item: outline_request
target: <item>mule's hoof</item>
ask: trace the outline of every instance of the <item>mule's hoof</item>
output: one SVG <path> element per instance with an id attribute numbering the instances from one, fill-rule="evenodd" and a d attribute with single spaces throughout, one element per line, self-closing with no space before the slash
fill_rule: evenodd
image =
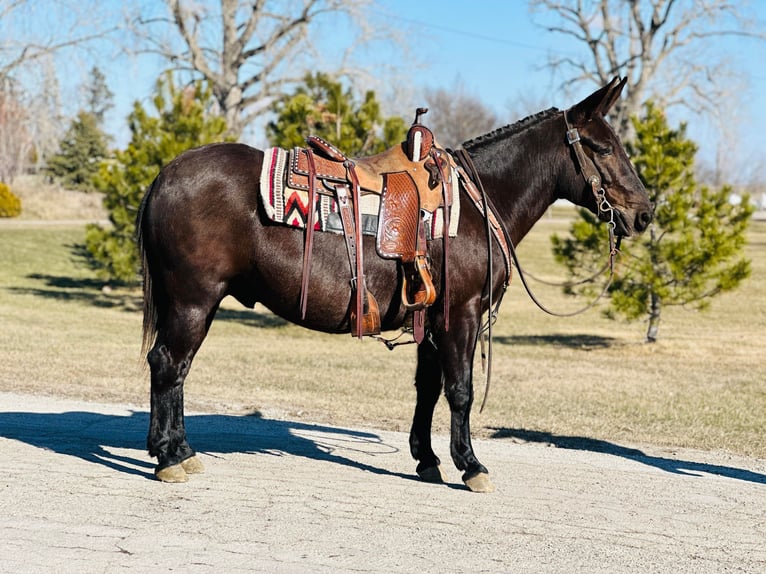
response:
<path id="1" fill-rule="evenodd" d="M 430 483 L 443 483 L 447 481 L 447 476 L 442 469 L 440 465 L 429 467 L 419 471 L 417 471 L 418 476 L 424 481 Z"/>
<path id="2" fill-rule="evenodd" d="M 205 472 L 204 466 L 199 458 L 195 455 L 182 461 L 181 465 L 184 471 L 188 474 L 200 474 Z"/>
<path id="3" fill-rule="evenodd" d="M 155 469 L 155 475 L 161 482 L 178 483 L 188 482 L 188 478 L 187 474 L 182 464 L 176 464 L 156 471 Z"/>
<path id="4" fill-rule="evenodd" d="M 465 474 L 462 479 L 471 492 L 487 493 L 495 492 L 495 487 L 489 478 L 488 473 L 479 473 L 468 478 Z"/>

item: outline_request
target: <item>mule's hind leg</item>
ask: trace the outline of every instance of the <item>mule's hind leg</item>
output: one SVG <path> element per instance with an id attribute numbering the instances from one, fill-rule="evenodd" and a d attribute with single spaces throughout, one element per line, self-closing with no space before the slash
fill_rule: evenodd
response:
<path id="1" fill-rule="evenodd" d="M 151 372 L 151 412 L 147 445 L 150 456 L 156 456 L 158 461 L 154 474 L 161 480 L 167 482 L 183 482 L 187 480 L 187 473 L 203 472 L 203 468 L 187 441 L 184 422 L 183 385 L 193 359 L 205 336 L 211 319 L 218 305 L 209 311 L 196 307 L 187 306 L 171 308 L 160 326 L 156 342 L 148 356 Z"/>
<path id="2" fill-rule="evenodd" d="M 417 399 L 409 440 L 411 453 L 414 459 L 418 461 L 416 472 L 426 482 L 440 483 L 445 482 L 447 478 L 440 466 L 440 460 L 433 451 L 431 441 L 432 422 L 434 409 L 440 395 L 442 387 L 442 372 L 437 350 L 428 339 L 418 346 L 418 359 L 415 380 Z"/>

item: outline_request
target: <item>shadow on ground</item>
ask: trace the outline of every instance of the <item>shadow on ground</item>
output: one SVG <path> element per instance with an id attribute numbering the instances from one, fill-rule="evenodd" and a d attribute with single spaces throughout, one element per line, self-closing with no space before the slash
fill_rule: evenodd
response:
<path id="1" fill-rule="evenodd" d="M 516 345 L 537 346 L 544 345 L 567 348 L 589 350 L 607 348 L 619 344 L 618 339 L 612 337 L 608 337 L 589 334 L 549 334 L 547 335 L 523 335 L 493 336 L 493 342 L 498 344 L 507 345 Z"/>
<path id="2" fill-rule="evenodd" d="M 197 451 L 214 457 L 234 453 L 249 453 L 276 456 L 292 455 L 341 465 L 381 475 L 387 475 L 410 480 L 418 480 L 415 476 L 390 471 L 372 463 L 374 457 L 398 453 L 398 448 L 385 442 L 377 433 L 298 422 L 266 419 L 259 416 L 219 415 L 190 415 L 185 418 L 191 444 Z M 17 440 L 36 447 L 71 456 L 121 472 L 153 479 L 153 461 L 146 454 L 139 457 L 116 454 L 113 449 L 132 449 L 145 452 L 145 438 L 148 425 L 148 412 L 133 412 L 128 415 L 109 415 L 80 411 L 62 413 L 0 412 L 0 437 Z M 547 444 L 560 448 L 602 453 L 624 458 L 654 467 L 668 473 L 695 476 L 706 473 L 759 484 L 766 484 L 766 475 L 741 468 L 647 455 L 640 450 L 601 440 L 584 437 L 562 436 L 544 432 L 510 428 L 494 428 L 493 439 L 511 439 Z M 356 461 L 361 453 L 369 462 Z"/>
<path id="3" fill-rule="evenodd" d="M 353 453 L 364 453 L 369 460 L 376 456 L 398 453 L 398 449 L 386 443 L 375 433 L 296 422 L 265 419 L 259 416 L 207 415 L 190 415 L 185 418 L 191 444 L 198 452 L 214 456 L 230 453 L 252 453 L 276 456 L 291 455 L 330 462 L 374 473 L 412 479 L 416 477 L 388 471 L 383 468 L 348 458 Z M 153 479 L 154 462 L 148 455 L 138 458 L 114 454 L 110 449 L 134 449 L 145 452 L 145 438 L 149 422 L 148 412 L 135 412 L 124 416 L 78 411 L 61 413 L 7 412 L 0 413 L 0 437 L 17 440 L 36 447 L 71 456 L 121 472 Z"/>
<path id="4" fill-rule="evenodd" d="M 25 294 L 68 302 L 77 302 L 97 307 L 122 309 L 129 312 L 136 312 L 142 310 L 143 300 L 141 292 L 134 288 L 126 288 L 104 289 L 104 281 L 92 278 L 76 278 L 35 273 L 26 276 L 40 283 L 40 287 L 12 287 L 7 290 L 16 293 Z M 269 312 L 262 312 L 245 309 L 241 310 L 219 309 L 216 315 L 216 320 L 233 321 L 252 327 L 265 328 L 276 328 L 288 325 L 287 321 Z"/>
<path id="5" fill-rule="evenodd" d="M 107 308 L 121 308 L 127 311 L 134 312 L 140 309 L 142 305 L 141 297 L 130 291 L 121 289 L 111 292 L 104 289 L 104 282 L 93 278 L 75 278 L 63 276 L 56 276 L 34 273 L 26 277 L 38 282 L 40 286 L 14 287 L 8 287 L 7 291 L 18 294 L 27 295 L 66 302 L 80 303 L 96 307 Z"/>
<path id="6" fill-rule="evenodd" d="M 515 439 L 527 442 L 547 444 L 558 448 L 603 453 L 631 460 L 654 467 L 669 473 L 693 476 L 700 476 L 701 473 L 712 474 L 749 482 L 761 484 L 766 484 L 766 475 L 738 468 L 648 455 L 640 450 L 626 447 L 607 441 L 585 437 L 556 435 L 552 433 L 523 429 L 508 428 L 491 428 L 494 432 L 490 438 L 503 439 Z"/>

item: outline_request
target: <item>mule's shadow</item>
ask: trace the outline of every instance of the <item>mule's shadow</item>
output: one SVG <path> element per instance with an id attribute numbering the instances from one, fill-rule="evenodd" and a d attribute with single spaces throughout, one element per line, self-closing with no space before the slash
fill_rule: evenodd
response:
<path id="1" fill-rule="evenodd" d="M 188 415 L 185 419 L 192 446 L 200 453 L 216 456 L 234 453 L 267 454 L 273 456 L 291 455 L 338 464 L 378 474 L 414 480 L 413 476 L 392 472 L 374 465 L 356 460 L 343 454 L 360 453 L 371 459 L 377 456 L 397 453 L 399 449 L 387 443 L 374 433 L 297 422 L 266 419 L 258 416 L 204 415 Z M 121 472 L 153 479 L 154 462 L 147 454 L 140 458 L 113 453 L 111 449 L 134 449 L 145 452 L 145 439 L 149 421 L 147 412 L 133 412 L 129 415 L 111 415 L 79 411 L 60 413 L 0 412 L 0 437 L 17 440 L 36 447 L 71 456 Z"/>
<path id="2" fill-rule="evenodd" d="M 608 454 L 635 461 L 674 474 L 698 476 L 702 473 L 711 474 L 758 484 L 766 484 L 766 474 L 738 468 L 648 455 L 640 450 L 626 447 L 607 441 L 585 437 L 557 435 L 552 433 L 524 429 L 510 428 L 491 428 L 494 432 L 490 437 L 500 439 L 516 439 L 528 442 L 549 444 L 558 448 L 594 452 Z"/>

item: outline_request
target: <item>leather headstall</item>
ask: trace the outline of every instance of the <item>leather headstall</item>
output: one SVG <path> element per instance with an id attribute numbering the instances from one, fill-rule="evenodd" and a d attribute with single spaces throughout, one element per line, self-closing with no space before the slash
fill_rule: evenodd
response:
<path id="1" fill-rule="evenodd" d="M 567 143 L 571 145 L 581 172 L 586 181 L 591 187 L 596 203 L 598 214 L 604 213 L 609 217 L 608 230 L 610 253 L 609 266 L 612 274 L 614 270 L 614 257 L 620 245 L 621 237 L 615 238 L 614 230 L 616 226 L 615 219 L 615 209 L 606 197 L 606 193 L 602 183 L 602 178 L 593 161 L 589 159 L 584 152 L 578 130 L 570 125 L 568 118 L 568 110 L 564 110 L 563 117 L 565 122 Z"/>
<path id="2" fill-rule="evenodd" d="M 568 144 L 572 146 L 574 152 L 581 172 L 586 181 L 589 183 L 598 202 L 599 199 L 599 192 L 602 187 L 602 182 L 601 177 L 593 162 L 586 155 L 583 149 L 578 129 L 571 126 L 568 119 L 568 110 L 564 110 L 563 115 L 566 127 L 566 139 Z"/>
<path id="3" fill-rule="evenodd" d="M 620 237 L 615 244 L 614 231 L 616 225 L 615 220 L 615 209 L 606 197 L 606 192 L 602 184 L 602 180 L 601 176 L 592 160 L 588 158 L 583 149 L 578 130 L 570 125 L 568 118 L 568 110 L 564 110 L 563 115 L 566 127 L 566 135 L 567 143 L 571 145 L 576 157 L 581 172 L 585 180 L 591 187 L 596 203 L 598 214 L 606 214 L 609 219 L 607 223 L 609 230 L 610 252 L 614 255 L 615 249 L 619 249 Z"/>

